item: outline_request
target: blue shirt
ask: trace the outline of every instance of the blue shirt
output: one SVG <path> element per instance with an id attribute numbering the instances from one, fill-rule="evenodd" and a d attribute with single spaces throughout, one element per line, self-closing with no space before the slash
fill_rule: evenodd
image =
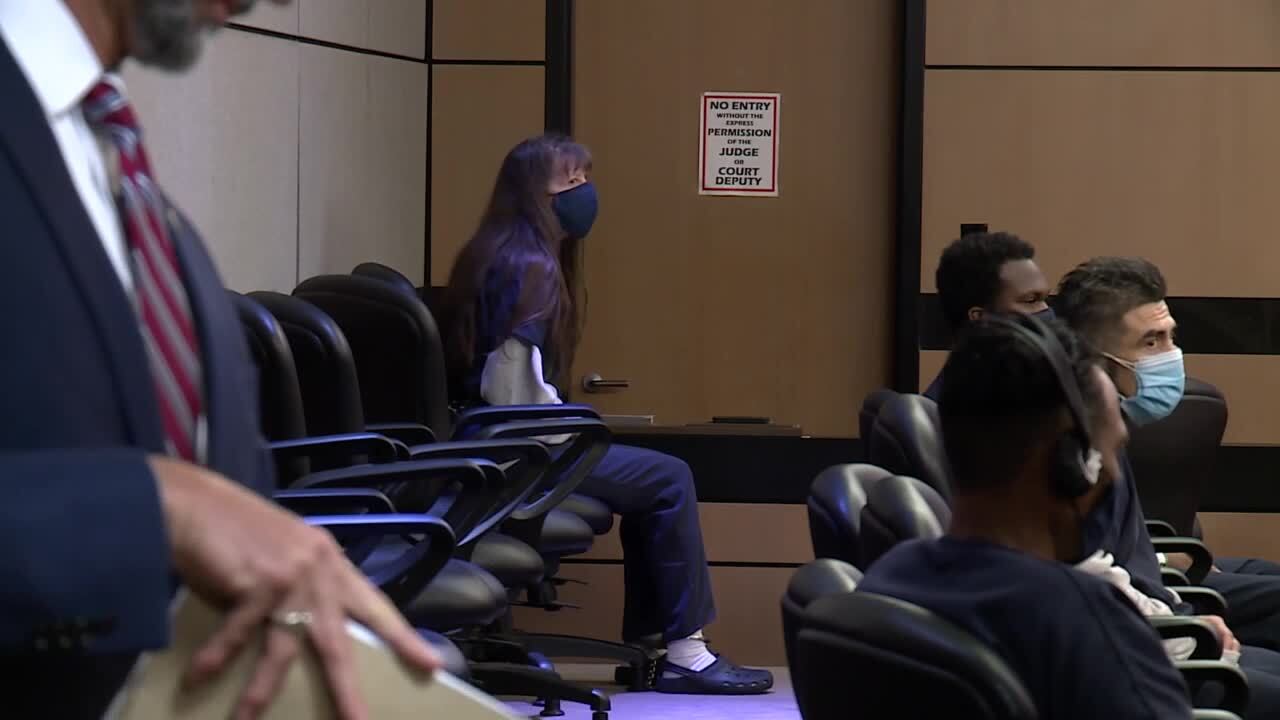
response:
<path id="1" fill-rule="evenodd" d="M 1024 553 L 982 541 L 947 538 L 903 542 L 876 562 L 857 589 L 894 597 L 929 610 L 972 634 L 1002 657 L 1023 682 L 1043 720 L 1101 718 L 1112 720 L 1166 720 L 1191 717 L 1184 681 L 1167 656 L 1155 631 L 1119 591 L 1105 582 L 1060 563 L 1045 561 Z"/>
<path id="2" fill-rule="evenodd" d="M 503 264 L 495 264 L 486 275 L 486 281 L 477 300 L 476 327 L 476 342 L 473 366 L 467 370 L 463 391 L 465 396 L 464 403 L 468 406 L 484 404 L 481 394 L 481 382 L 487 356 L 510 338 L 515 338 L 533 347 L 539 348 L 543 364 L 543 380 L 549 382 L 555 375 L 555 359 L 549 351 L 549 323 L 545 320 L 536 320 L 522 323 L 512 329 L 513 316 L 521 293 L 521 280 L 525 275 L 524 268 Z"/>

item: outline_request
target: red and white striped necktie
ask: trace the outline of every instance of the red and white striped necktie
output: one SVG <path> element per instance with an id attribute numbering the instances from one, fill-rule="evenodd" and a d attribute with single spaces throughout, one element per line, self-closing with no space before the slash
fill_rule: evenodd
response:
<path id="1" fill-rule="evenodd" d="M 166 219 L 167 205 L 152 178 L 151 168 L 142 144 L 140 127 L 128 102 L 114 85 L 102 80 L 90 92 L 81 106 L 87 121 L 100 138 L 114 147 L 118 170 L 116 200 L 132 261 L 135 302 L 155 384 L 160 412 L 170 453 L 187 460 L 202 461 L 198 456 L 203 408 L 200 352 L 193 317 Z"/>

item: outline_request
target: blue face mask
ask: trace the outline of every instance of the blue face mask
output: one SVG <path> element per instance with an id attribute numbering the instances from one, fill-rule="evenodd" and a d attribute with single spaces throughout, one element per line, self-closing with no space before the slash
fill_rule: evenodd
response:
<path id="1" fill-rule="evenodd" d="M 562 227 L 569 237 L 577 239 L 585 238 L 590 231 L 598 213 L 598 200 L 595 187 L 591 182 L 586 182 L 554 195 L 552 199 L 552 207 Z"/>
<path id="2" fill-rule="evenodd" d="M 1170 415 L 1182 398 L 1185 387 L 1185 370 L 1182 350 L 1176 347 L 1169 351 L 1130 363 L 1113 358 L 1121 364 L 1133 370 L 1137 380 L 1137 392 L 1132 396 L 1122 400 L 1121 407 L 1127 417 L 1136 425 L 1140 427 L 1160 420 Z"/>
<path id="3" fill-rule="evenodd" d="M 1031 314 L 1031 316 L 1043 321 L 1048 321 L 1056 319 L 1056 315 L 1052 307 L 1046 307 L 1045 309 Z"/>

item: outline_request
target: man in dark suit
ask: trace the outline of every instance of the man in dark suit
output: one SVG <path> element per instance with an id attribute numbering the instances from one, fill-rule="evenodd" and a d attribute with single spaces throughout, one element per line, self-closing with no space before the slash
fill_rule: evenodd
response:
<path id="1" fill-rule="evenodd" d="M 128 57 L 177 70 L 194 62 L 203 30 L 249 8 L 250 0 L 0 0 L 0 214 L 4 219 L 0 263 L 7 275 L 0 287 L 0 537 L 0 670 L 8 709 L 38 702 L 36 717 L 99 717 L 139 653 L 167 644 L 169 605 L 179 584 L 229 610 L 225 625 L 194 658 L 188 678 L 194 685 L 218 672 L 244 647 L 252 629 L 269 622 L 266 649 L 244 694 L 241 710 L 254 717 L 267 705 L 303 642 L 311 642 L 325 667 L 335 704 L 342 717 L 362 717 L 344 624 L 352 618 L 372 628 L 409 664 L 429 671 L 438 661 L 391 605 L 350 565 L 331 538 L 263 499 L 273 489 L 272 469 L 257 426 L 255 378 L 236 317 L 204 246 L 155 183 L 138 126 L 114 70 Z"/>

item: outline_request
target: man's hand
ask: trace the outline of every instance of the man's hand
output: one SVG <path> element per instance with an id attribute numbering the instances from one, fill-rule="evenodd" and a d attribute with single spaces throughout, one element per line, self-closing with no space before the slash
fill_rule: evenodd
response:
<path id="1" fill-rule="evenodd" d="M 1240 652 L 1240 644 L 1221 616 L 1211 615 L 1205 616 L 1198 616 L 1198 618 L 1211 624 L 1219 637 L 1224 651 L 1235 652 Z"/>
<path id="2" fill-rule="evenodd" d="M 357 686 L 346 622 L 351 618 L 373 630 L 409 667 L 427 672 L 439 667 L 439 659 L 406 622 L 395 607 L 352 566 L 331 536 L 224 478 L 200 467 L 158 456 L 149 461 L 157 480 L 168 528 L 174 565 L 181 578 L 196 594 L 230 609 L 223 627 L 194 656 L 185 679 L 188 687 L 196 686 L 221 671 L 243 649 L 255 631 L 270 622 L 262 656 L 237 708 L 235 718 L 257 718 L 277 694 L 290 665 L 300 653 L 303 638 L 311 642 L 324 669 L 337 715 L 344 719 L 365 718 L 366 710 Z M 286 628 L 278 620 L 289 612 L 310 621 Z"/>

